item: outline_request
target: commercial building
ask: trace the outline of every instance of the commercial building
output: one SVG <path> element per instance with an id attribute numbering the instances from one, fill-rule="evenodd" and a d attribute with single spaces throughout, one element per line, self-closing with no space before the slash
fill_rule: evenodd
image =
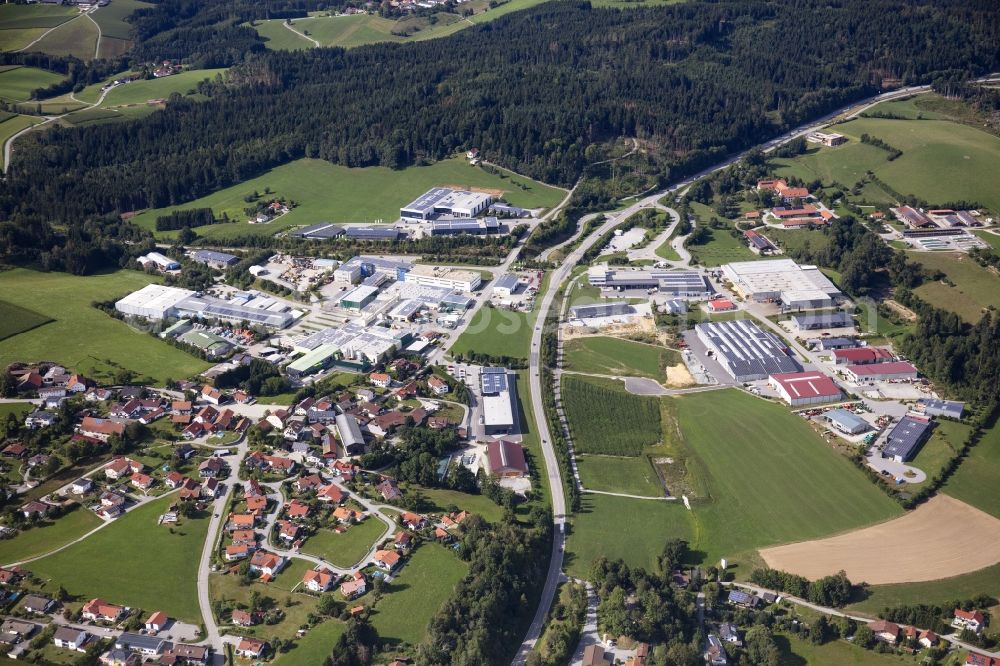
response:
<path id="1" fill-rule="evenodd" d="M 504 368 L 492 368 L 484 367 L 481 372 L 480 379 L 482 399 L 484 432 L 488 435 L 503 434 L 516 434 L 517 426 L 516 388 L 513 373 Z"/>
<path id="2" fill-rule="evenodd" d="M 495 202 L 489 206 L 488 211 L 490 214 L 504 217 L 523 218 L 529 218 L 534 216 L 531 210 L 513 206 L 500 202 Z"/>
<path id="3" fill-rule="evenodd" d="M 155 320 L 170 318 L 197 317 L 204 319 L 225 321 L 238 324 L 244 322 L 275 328 L 285 328 L 302 314 L 293 310 L 288 303 L 255 291 L 239 292 L 227 300 L 200 294 L 187 289 L 151 284 L 117 301 L 115 306 L 118 311 L 130 316 L 140 316 Z"/>
<path id="4" fill-rule="evenodd" d="M 178 341 L 196 348 L 205 353 L 208 358 L 219 358 L 228 354 L 233 348 L 233 344 L 227 339 L 208 331 L 198 330 L 190 330 L 177 337 Z"/>
<path id="5" fill-rule="evenodd" d="M 398 240 L 403 236 L 402 232 L 393 226 L 381 226 L 348 227 L 345 232 L 347 238 L 357 240 L 393 241 Z"/>
<path id="6" fill-rule="evenodd" d="M 736 262 L 722 266 L 723 275 L 741 297 L 757 302 L 779 302 L 785 310 L 819 309 L 834 306 L 844 298 L 842 293 L 816 266 L 800 266 L 790 259 L 773 259 L 764 261 Z"/>
<path id="7" fill-rule="evenodd" d="M 300 238 L 322 240 L 336 238 L 344 235 L 345 229 L 341 226 L 327 222 L 323 222 L 317 224 L 311 225 L 289 232 L 289 235 Z"/>
<path id="8" fill-rule="evenodd" d="M 875 347 L 863 347 L 859 348 L 834 349 L 832 356 L 836 364 L 841 365 L 861 365 L 885 363 L 894 361 L 895 358 L 891 351 L 885 348 Z"/>
<path id="9" fill-rule="evenodd" d="M 464 270 L 426 265 L 413 265 L 405 274 L 404 281 L 420 285 L 440 287 L 459 291 L 470 292 L 475 290 L 483 283 L 479 272 L 472 270 Z"/>
<path id="10" fill-rule="evenodd" d="M 904 380 L 916 380 L 919 374 L 916 368 L 908 362 L 895 361 L 884 363 L 861 365 L 850 365 L 845 368 L 845 372 L 852 381 L 859 384 L 864 383 L 873 383 L 877 381 Z"/>
<path id="11" fill-rule="evenodd" d="M 932 425 L 931 420 L 908 416 L 904 416 L 890 431 L 882 450 L 883 457 L 891 458 L 898 462 L 907 462 L 915 456 L 921 446 L 926 440 L 930 433 Z"/>
<path id="12" fill-rule="evenodd" d="M 823 338 L 816 340 L 811 340 L 810 345 L 822 351 L 851 348 L 855 348 L 859 346 L 859 341 L 855 339 L 851 338 L 835 337 L 837 338 Z"/>
<path id="13" fill-rule="evenodd" d="M 468 234 L 477 235 L 488 235 L 501 233 L 502 227 L 496 217 L 486 217 L 482 218 L 451 218 L 434 220 L 430 222 L 430 234 L 434 236 Z"/>
<path id="14" fill-rule="evenodd" d="M 636 311 L 633 306 L 624 301 L 617 301 L 613 302 L 574 306 L 569 308 L 569 314 L 571 319 L 584 319 L 633 315 Z"/>
<path id="15" fill-rule="evenodd" d="M 364 452 L 365 442 L 358 421 L 353 415 L 347 414 L 338 414 L 336 417 L 336 426 L 338 435 L 342 445 L 347 453 L 352 455 L 359 454 Z"/>
<path id="16" fill-rule="evenodd" d="M 763 379 L 775 374 L 796 372 L 798 368 L 794 360 L 788 356 L 787 347 L 776 337 L 762 330 L 751 320 L 734 320 L 732 321 L 708 322 L 697 324 L 694 328 L 699 339 L 714 355 L 716 359 L 733 379 L 740 382 Z"/>
<path id="17" fill-rule="evenodd" d="M 495 281 L 492 287 L 492 294 L 501 297 L 509 297 L 513 295 L 519 290 L 521 283 L 517 275 L 508 273 L 503 275 Z"/>
<path id="18" fill-rule="evenodd" d="M 777 251 L 778 249 L 771 241 L 756 231 L 750 230 L 744 231 L 744 237 L 748 244 L 750 250 L 757 254 L 769 254 Z"/>
<path id="19" fill-rule="evenodd" d="M 361 285 L 350 291 L 340 298 L 339 303 L 340 307 L 347 309 L 362 309 L 375 300 L 379 293 L 379 288 L 365 285 Z"/>
<path id="20" fill-rule="evenodd" d="M 833 312 L 799 315 L 792 317 L 792 321 L 795 328 L 799 331 L 842 328 L 850 327 L 853 328 L 854 324 L 853 318 L 846 311 L 840 310 Z"/>
<path id="21" fill-rule="evenodd" d="M 323 329 L 295 341 L 293 350 L 306 354 L 327 345 L 333 345 L 311 359 L 311 363 L 326 363 L 331 364 L 335 361 L 348 367 L 364 369 L 369 364 L 375 364 L 403 348 L 412 340 L 413 332 L 408 329 L 400 330 L 377 326 L 364 326 L 355 322 L 347 322 L 339 327 Z M 304 366 L 313 367 L 310 363 L 300 359 L 288 367 L 295 366 L 301 370 Z M 323 360 L 323 354 L 328 354 L 327 360 Z M 296 365 L 301 361 L 303 365 Z"/>
<path id="22" fill-rule="evenodd" d="M 872 428 L 870 424 L 858 415 L 846 409 L 834 409 L 823 414 L 823 418 L 836 430 L 847 435 L 856 435 L 866 432 Z"/>
<path id="23" fill-rule="evenodd" d="M 210 250 L 197 250 L 190 254 L 192 261 L 210 266 L 210 267 L 222 270 L 239 262 L 240 258 L 234 255 Z"/>
<path id="24" fill-rule="evenodd" d="M 794 407 L 839 400 L 842 396 L 842 392 L 834 381 L 824 373 L 813 371 L 776 374 L 769 376 L 769 385 L 774 388 L 785 402 Z"/>
<path id="25" fill-rule="evenodd" d="M 957 419 L 961 419 L 964 411 L 964 402 L 936 399 L 924 398 L 917 401 L 917 409 L 922 413 L 929 416 L 942 416 Z"/>
<path id="26" fill-rule="evenodd" d="M 683 271 L 652 269 L 611 269 L 606 263 L 588 269 L 588 280 L 590 285 L 605 289 L 625 290 L 630 289 L 655 290 L 674 297 L 697 298 L 707 298 L 714 292 L 704 275 L 696 271 Z"/>
<path id="27" fill-rule="evenodd" d="M 164 271 L 171 270 L 179 270 L 181 267 L 180 263 L 158 252 L 151 252 L 147 254 L 139 257 L 136 260 L 145 267 L 152 266 L 158 270 Z"/>
<path id="28" fill-rule="evenodd" d="M 519 444 L 505 440 L 488 442 L 486 454 L 488 471 L 490 475 L 498 477 L 511 478 L 521 477 L 527 475 L 528 470 L 523 449 Z"/>
<path id="29" fill-rule="evenodd" d="M 432 220 L 441 215 L 447 214 L 459 218 L 470 218 L 475 217 L 486 209 L 492 201 L 492 196 L 486 193 L 461 190 L 440 187 L 429 190 L 408 205 L 400 209 L 400 217 L 407 220 L 420 220 L 425 221 Z"/>
<path id="30" fill-rule="evenodd" d="M 402 281 L 406 272 L 412 266 L 412 259 L 391 259 L 367 255 L 358 255 L 341 264 L 334 272 L 334 280 L 356 284 L 367 278 L 376 275 L 382 275 L 390 279 Z"/>
<path id="31" fill-rule="evenodd" d="M 318 372 L 330 366 L 338 357 L 340 353 L 340 349 L 337 345 L 331 344 L 324 344 L 310 351 L 294 361 L 287 366 L 286 370 L 290 375 L 297 376 L 304 376 Z"/>

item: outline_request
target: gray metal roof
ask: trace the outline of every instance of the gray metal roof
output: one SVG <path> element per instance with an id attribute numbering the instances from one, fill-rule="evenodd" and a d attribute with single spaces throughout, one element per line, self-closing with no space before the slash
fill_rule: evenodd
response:
<path id="1" fill-rule="evenodd" d="M 346 234 L 348 238 L 358 239 L 383 240 L 397 240 L 402 233 L 394 227 L 351 227 L 346 230 Z"/>
<path id="2" fill-rule="evenodd" d="M 695 328 L 710 343 L 727 369 L 734 378 L 757 376 L 764 376 L 797 371 L 798 367 L 794 360 L 786 353 L 784 344 L 772 335 L 762 330 L 751 320 L 734 320 L 730 321 L 709 322 L 697 324 Z"/>
<path id="3" fill-rule="evenodd" d="M 515 289 L 519 283 L 519 278 L 514 274 L 508 273 L 503 275 L 495 281 L 493 288 L 496 289 L 498 288 Z"/>
<path id="4" fill-rule="evenodd" d="M 364 439 L 358 422 L 354 416 L 347 414 L 339 414 L 336 418 L 337 430 L 341 440 L 345 448 L 355 445 L 364 445 Z"/>
<path id="5" fill-rule="evenodd" d="M 852 412 L 845 409 L 835 409 L 829 411 L 824 414 L 825 418 L 832 422 L 838 423 L 850 431 L 854 431 L 858 429 L 869 429 L 870 427 L 867 421 Z"/>
<path id="6" fill-rule="evenodd" d="M 895 425 L 888 435 L 886 444 L 883 450 L 885 456 L 890 457 L 899 456 L 904 462 L 911 459 L 931 429 L 931 422 L 918 419 L 909 416 L 905 416 Z"/>
<path id="7" fill-rule="evenodd" d="M 343 227 L 329 222 L 324 222 L 307 226 L 290 233 L 291 235 L 303 238 L 312 238 L 317 239 L 334 238 L 343 234 L 345 231 Z"/>
<path id="8" fill-rule="evenodd" d="M 161 650 L 166 640 L 153 636 L 125 632 L 117 638 L 115 643 L 116 647 L 133 650 Z"/>
<path id="9" fill-rule="evenodd" d="M 616 301 L 614 302 L 575 306 L 570 308 L 570 316 L 579 319 L 622 315 L 631 314 L 635 312 L 634 308 L 625 301 Z"/>
<path id="10" fill-rule="evenodd" d="M 848 313 L 842 310 L 834 312 L 824 312 L 794 316 L 793 320 L 798 328 L 802 329 L 809 328 L 839 328 L 853 325 L 853 319 Z"/>
<path id="11" fill-rule="evenodd" d="M 925 398 L 918 400 L 918 404 L 923 405 L 925 413 L 933 415 L 943 415 L 958 419 L 961 418 L 964 411 L 964 402 L 937 399 Z"/>
<path id="12" fill-rule="evenodd" d="M 201 262 L 206 262 L 210 261 L 226 263 L 235 263 L 240 259 L 237 256 L 212 250 L 198 250 L 193 255 L 193 260 Z"/>

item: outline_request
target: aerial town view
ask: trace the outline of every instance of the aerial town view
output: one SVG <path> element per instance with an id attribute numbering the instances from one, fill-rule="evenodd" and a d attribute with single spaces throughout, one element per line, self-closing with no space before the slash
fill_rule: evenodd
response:
<path id="1" fill-rule="evenodd" d="M 1000 502 L 1000 6 L 991 0 L 320 0 L 11 0 L 0 12 L 0 664 L 274 666 L 1000 666 Z"/>

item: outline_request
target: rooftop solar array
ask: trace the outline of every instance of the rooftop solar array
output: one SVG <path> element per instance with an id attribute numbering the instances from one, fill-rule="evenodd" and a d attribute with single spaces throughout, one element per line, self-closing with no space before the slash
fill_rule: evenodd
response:
<path id="1" fill-rule="evenodd" d="M 378 227 L 351 227 L 346 230 L 346 234 L 348 238 L 364 240 L 395 240 L 399 238 L 402 233 L 394 227 L 388 227 L 384 226 Z"/>
<path id="2" fill-rule="evenodd" d="M 341 226 L 328 222 L 324 222 L 304 227 L 291 233 L 291 235 L 302 238 L 322 239 L 339 237 L 346 230 Z"/>
<path id="3" fill-rule="evenodd" d="M 898 458 L 904 462 L 911 459 L 931 428 L 931 422 L 906 416 L 896 424 L 887 436 L 887 442 L 883 450 L 885 457 Z"/>
<path id="4" fill-rule="evenodd" d="M 494 395 L 508 390 L 508 370 L 504 368 L 493 368 L 483 367 L 481 374 L 481 390 L 484 395 Z"/>
<path id="5" fill-rule="evenodd" d="M 769 375 L 798 371 L 797 364 L 788 356 L 783 345 L 772 335 L 762 330 L 750 320 L 734 320 L 732 321 L 709 322 L 697 324 L 695 328 L 699 336 L 717 355 L 719 360 L 733 377 L 739 381 L 754 378 L 763 378 Z"/>
<path id="6" fill-rule="evenodd" d="M 617 301 L 615 302 L 575 306 L 570 308 L 570 317 L 580 319 L 627 315 L 635 313 L 635 309 L 625 301 Z"/>

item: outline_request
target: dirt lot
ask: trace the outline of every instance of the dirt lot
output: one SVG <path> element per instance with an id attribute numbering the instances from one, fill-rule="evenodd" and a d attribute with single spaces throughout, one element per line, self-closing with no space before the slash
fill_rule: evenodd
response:
<path id="1" fill-rule="evenodd" d="M 759 552 L 770 567 L 795 573 L 813 579 L 844 570 L 852 581 L 879 584 L 927 581 L 954 576 L 978 570 L 1000 562 L 1000 520 L 969 505 L 944 495 L 939 495 L 902 517 L 870 527 L 829 538 L 763 549 Z"/>

